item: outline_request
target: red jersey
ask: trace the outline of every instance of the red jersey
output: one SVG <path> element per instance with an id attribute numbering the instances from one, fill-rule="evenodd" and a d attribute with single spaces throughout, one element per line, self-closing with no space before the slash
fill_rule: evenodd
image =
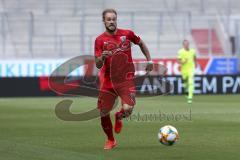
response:
<path id="1" fill-rule="evenodd" d="M 115 86 L 127 81 L 131 79 L 134 75 L 134 67 L 131 52 L 131 42 L 135 44 L 139 44 L 140 42 L 140 37 L 135 35 L 134 31 L 129 30 L 117 29 L 117 30 L 116 34 L 112 35 L 111 35 L 106 32 L 103 33 L 95 39 L 95 54 L 96 58 L 101 56 L 103 51 L 112 51 L 113 55 L 109 57 L 106 58 L 104 63 L 99 73 L 100 84 L 100 88 L 113 88 L 113 84 Z"/>

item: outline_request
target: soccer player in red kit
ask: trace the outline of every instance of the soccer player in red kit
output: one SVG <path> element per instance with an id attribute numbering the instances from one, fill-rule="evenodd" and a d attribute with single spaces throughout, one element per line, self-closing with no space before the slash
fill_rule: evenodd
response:
<path id="1" fill-rule="evenodd" d="M 109 150 L 113 148 L 117 145 L 116 141 L 113 135 L 113 129 L 111 120 L 110 116 L 110 112 L 112 109 L 118 96 L 119 96 L 121 100 L 122 106 L 119 111 L 115 113 L 115 122 L 114 129 L 115 133 L 120 133 L 123 125 L 122 123 L 122 119 L 128 117 L 132 112 L 133 108 L 135 104 L 135 88 L 133 79 L 134 77 L 134 65 L 132 60 L 131 49 L 131 43 L 138 45 L 145 56 L 148 62 L 146 66 L 146 72 L 149 73 L 153 68 L 153 64 L 147 47 L 143 41 L 141 40 L 139 36 L 136 36 L 134 32 L 130 30 L 126 30 L 117 28 L 117 12 L 113 9 L 107 9 L 103 11 L 102 16 L 106 31 L 97 37 L 95 41 L 95 59 L 96 67 L 100 70 L 99 75 L 100 85 L 99 89 L 100 89 L 98 101 L 98 107 L 100 111 L 101 117 L 101 123 L 103 130 L 107 136 L 107 140 L 104 146 L 104 149 Z"/>

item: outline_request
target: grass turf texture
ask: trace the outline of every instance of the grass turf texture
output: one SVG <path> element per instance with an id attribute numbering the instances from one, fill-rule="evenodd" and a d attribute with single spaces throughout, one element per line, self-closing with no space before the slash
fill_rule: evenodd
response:
<path id="1" fill-rule="evenodd" d="M 182 96 L 165 96 L 146 98 L 138 98 L 134 112 L 135 118 L 125 120 L 123 130 L 121 134 L 116 136 L 119 145 L 111 151 L 104 151 L 103 148 L 105 137 L 101 128 L 99 119 L 83 122 L 68 122 L 60 120 L 55 116 L 54 109 L 56 104 L 64 98 L 0 98 L 0 160 L 24 160 L 28 159 L 41 160 L 66 160 L 105 160 L 140 159 L 187 160 L 200 160 L 205 159 L 214 160 L 239 159 L 240 155 L 239 149 L 240 147 L 240 116 L 239 95 L 220 95 L 217 96 L 195 96 L 194 102 L 190 105 L 186 103 L 186 99 Z M 178 143 L 170 147 L 161 145 L 158 141 L 157 136 L 159 128 L 169 123 L 178 129 L 180 135 L 180 139 Z M 80 111 L 85 111 L 95 106 L 97 100 L 92 98 L 82 98 L 71 98 L 74 102 L 72 112 L 76 113 Z M 145 121 L 147 115 L 154 113 L 159 116 L 159 112 L 171 117 Z M 185 118 L 179 119 L 173 119 L 170 115 L 185 115 Z M 136 118 L 137 115 L 141 115 L 141 118 Z M 190 107 L 191 109 L 191 118 L 190 115 Z"/>

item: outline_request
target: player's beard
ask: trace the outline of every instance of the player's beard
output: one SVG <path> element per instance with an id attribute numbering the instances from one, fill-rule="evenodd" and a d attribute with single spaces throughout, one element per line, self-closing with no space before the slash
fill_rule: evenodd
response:
<path id="1" fill-rule="evenodd" d="M 114 33 L 115 32 L 117 27 L 115 26 L 117 25 L 111 25 L 108 27 L 109 26 L 105 26 L 105 27 L 107 31 L 107 32 L 112 33 Z M 112 29 L 109 27 L 113 26 L 113 28 Z"/>

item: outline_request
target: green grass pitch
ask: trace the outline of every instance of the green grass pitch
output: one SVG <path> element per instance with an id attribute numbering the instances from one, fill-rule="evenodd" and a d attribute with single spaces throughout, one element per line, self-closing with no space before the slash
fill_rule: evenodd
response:
<path id="1" fill-rule="evenodd" d="M 118 146 L 110 151 L 104 151 L 103 148 L 105 137 L 101 128 L 99 119 L 95 119 L 87 122 L 73 122 L 63 121 L 57 118 L 54 112 L 55 105 L 63 99 L 69 98 L 0 98 L 0 160 L 7 160 L 83 160 L 144 160 L 148 159 L 155 160 L 222 160 L 239 159 L 240 155 L 240 95 L 217 95 L 213 96 L 207 95 L 204 96 L 195 96 L 194 103 L 189 106 L 183 96 L 163 96 L 144 98 L 138 98 L 133 114 L 132 118 L 124 121 L 124 127 L 122 133 L 115 136 L 118 142 Z M 158 142 L 157 135 L 159 128 L 168 124 L 173 125 L 178 129 L 180 135 L 180 139 L 174 146 L 163 146 Z M 81 97 L 79 98 L 71 98 L 74 102 L 71 110 L 75 113 L 85 111 L 95 106 L 97 99 L 91 98 Z M 153 119 L 145 117 L 151 114 L 159 115 L 161 112 L 162 117 Z"/>

